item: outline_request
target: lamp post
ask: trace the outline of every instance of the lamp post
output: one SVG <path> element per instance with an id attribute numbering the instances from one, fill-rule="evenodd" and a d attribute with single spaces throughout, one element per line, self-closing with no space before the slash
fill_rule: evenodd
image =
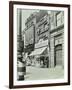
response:
<path id="1" fill-rule="evenodd" d="M 23 55 L 22 55 L 24 47 L 23 44 L 24 43 L 22 39 L 22 30 L 21 32 L 22 25 L 21 27 L 22 23 L 22 20 L 21 22 L 22 18 L 22 13 L 21 9 L 19 9 L 18 14 L 18 25 L 17 38 L 17 80 L 24 80 L 24 68 Z"/>

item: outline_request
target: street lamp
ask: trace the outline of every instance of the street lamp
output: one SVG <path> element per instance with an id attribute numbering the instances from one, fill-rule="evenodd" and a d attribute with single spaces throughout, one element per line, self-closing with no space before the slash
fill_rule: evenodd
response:
<path id="1" fill-rule="evenodd" d="M 18 18 L 19 20 L 18 21 L 19 25 L 17 33 L 17 79 L 20 80 L 24 80 L 24 66 L 23 57 L 22 52 L 23 54 L 24 44 L 23 46 L 24 43 L 22 39 L 22 30 L 21 32 L 22 25 L 21 27 L 22 23 L 22 20 L 21 22 L 22 18 L 22 13 L 21 9 L 19 9 Z"/>

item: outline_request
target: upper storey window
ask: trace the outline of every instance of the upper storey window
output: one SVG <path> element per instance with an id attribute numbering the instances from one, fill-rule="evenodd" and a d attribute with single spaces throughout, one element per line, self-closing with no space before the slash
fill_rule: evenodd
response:
<path id="1" fill-rule="evenodd" d="M 56 15 L 56 26 L 60 26 L 64 21 L 64 12 L 58 12 Z"/>

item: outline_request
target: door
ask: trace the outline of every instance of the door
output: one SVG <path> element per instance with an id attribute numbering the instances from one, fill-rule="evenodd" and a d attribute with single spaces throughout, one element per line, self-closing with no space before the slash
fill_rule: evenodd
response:
<path id="1" fill-rule="evenodd" d="M 56 59 L 56 65 L 62 65 L 62 45 L 57 45 L 55 49 L 56 54 L 55 52 L 56 57 L 55 55 Z"/>

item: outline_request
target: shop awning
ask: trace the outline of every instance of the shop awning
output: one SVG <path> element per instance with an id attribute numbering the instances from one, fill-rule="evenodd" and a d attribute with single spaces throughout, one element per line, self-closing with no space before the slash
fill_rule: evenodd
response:
<path id="1" fill-rule="evenodd" d="M 46 49 L 48 47 L 43 47 L 41 48 L 36 49 L 28 56 L 33 56 L 42 54 Z"/>

